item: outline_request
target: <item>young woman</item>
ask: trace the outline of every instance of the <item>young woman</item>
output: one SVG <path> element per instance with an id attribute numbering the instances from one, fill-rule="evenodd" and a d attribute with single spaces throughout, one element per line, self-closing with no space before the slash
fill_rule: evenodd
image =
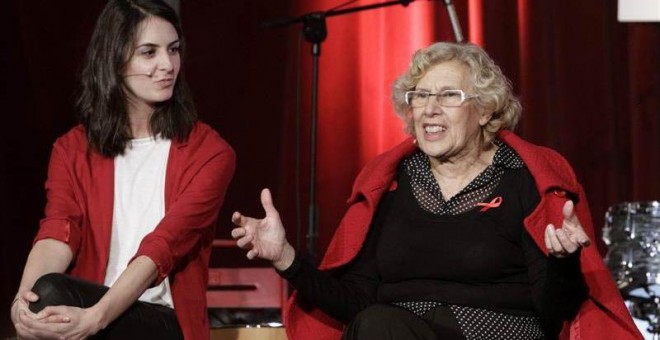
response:
<path id="1" fill-rule="evenodd" d="M 79 339 L 95 335 L 104 338 L 208 339 L 205 297 L 208 261 L 218 213 L 235 167 L 235 155 L 230 146 L 210 127 L 198 121 L 181 70 L 184 43 L 178 18 L 171 8 L 160 0 L 110 0 L 100 15 L 87 52 L 77 104 L 82 122 L 56 141 L 53 147 L 46 184 L 47 200 L 45 215 L 28 258 L 18 292 L 11 308 L 11 316 L 20 339 L 60 338 Z"/>

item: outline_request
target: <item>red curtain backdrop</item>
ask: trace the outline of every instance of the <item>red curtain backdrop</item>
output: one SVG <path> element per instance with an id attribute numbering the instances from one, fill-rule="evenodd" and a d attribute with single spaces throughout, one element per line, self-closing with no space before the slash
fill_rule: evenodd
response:
<path id="1" fill-rule="evenodd" d="M 323 252 L 344 210 L 352 181 L 360 169 L 369 159 L 393 146 L 405 138 L 401 121 L 393 112 L 390 102 L 390 86 L 408 64 L 411 55 L 420 46 L 427 45 L 434 37 L 434 3 L 420 2 L 405 7 L 398 5 L 362 12 L 326 18 L 328 37 L 321 45 L 321 54 L 319 58 L 319 73 L 318 130 L 316 198 L 319 222 L 319 256 Z M 309 187 L 309 135 L 312 70 L 311 45 L 304 41 L 302 51 L 302 134 L 302 174 L 297 179 L 300 183 L 303 194 L 302 217 L 303 222 L 302 234 L 307 235 L 307 207 Z M 307 13 L 336 7 L 337 1 L 300 1 L 295 8 L 295 13 Z M 363 1 L 350 4 L 345 8 L 369 4 Z M 286 149 L 295 149 L 292 142 Z M 298 31 L 303 28 L 299 26 L 291 29 Z M 282 174 L 288 177 L 289 171 Z"/>
<path id="2" fill-rule="evenodd" d="M 617 23 L 616 16 L 617 1 L 588 0 L 574 1 L 538 0 L 453 0 L 466 38 L 484 47 L 509 76 L 524 105 L 524 117 L 517 132 L 530 141 L 557 149 L 572 163 L 589 196 L 596 227 L 601 227 L 607 207 L 621 201 L 660 200 L 660 160 L 657 156 L 660 141 L 660 23 Z M 201 118 L 220 132 L 234 147 L 238 156 L 237 171 L 219 218 L 218 237 L 227 237 L 231 228 L 230 215 L 236 209 L 252 215 L 263 215 L 258 198 L 260 188 L 270 186 L 292 242 L 300 236 L 305 241 L 309 159 L 309 100 L 311 73 L 310 45 L 300 40 L 301 25 L 267 29 L 259 27 L 266 21 L 335 8 L 344 0 L 248 0 L 244 1 L 182 0 L 181 14 L 188 44 L 185 68 Z M 0 221 L 4 236 L 0 237 L 0 306 L 9 306 L 18 286 L 23 265 L 43 211 L 45 194 L 43 188 L 51 143 L 75 123 L 72 107 L 76 79 L 93 24 L 106 0 L 34 1 L 6 0 L 0 6 L 0 59 L 2 118 L 0 177 Z M 321 50 L 318 125 L 317 194 L 320 221 L 319 256 L 325 249 L 344 210 L 353 179 L 365 162 L 403 139 L 402 126 L 389 104 L 391 82 L 406 68 L 413 51 L 436 40 L 454 40 L 444 2 L 416 0 L 406 7 L 398 5 L 327 19 L 328 37 Z M 242 251 L 228 251 L 217 260 L 228 266 L 267 265 L 261 262 L 247 262 Z M 7 308 L 0 308 L 0 339 L 13 334 Z M 296 126 L 296 69 L 301 69 L 301 127 Z M 300 134 L 301 166 L 296 166 L 296 134 Z M 374 4 L 381 0 L 359 0 L 344 7 Z M 301 205 L 296 204 L 296 191 L 301 192 Z"/>

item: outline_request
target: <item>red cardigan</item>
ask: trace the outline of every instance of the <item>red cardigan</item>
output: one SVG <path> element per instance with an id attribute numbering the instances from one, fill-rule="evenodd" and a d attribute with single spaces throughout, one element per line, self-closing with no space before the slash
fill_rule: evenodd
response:
<path id="1" fill-rule="evenodd" d="M 154 285 L 158 284 L 169 275 L 176 315 L 186 339 L 209 339 L 209 333 L 205 294 L 207 286 L 209 257 L 218 213 L 235 169 L 235 155 L 233 150 L 208 124 L 196 123 L 187 141 L 183 142 L 172 141 L 167 166 L 165 184 L 165 215 L 153 232 L 144 237 L 134 258 L 143 255 L 147 256 L 157 264 L 159 273 Z M 114 160 L 94 152 L 88 152 L 85 128 L 79 125 L 57 140 L 52 151 L 46 184 L 47 204 L 35 242 L 42 239 L 51 238 L 67 243 L 75 257 L 67 272 L 72 275 L 103 284 L 109 255 L 113 214 L 114 174 Z"/>
<path id="2" fill-rule="evenodd" d="M 594 239 L 594 231 L 586 197 L 584 192 L 568 162 L 553 150 L 528 143 L 509 131 L 500 131 L 499 138 L 516 151 L 522 158 L 535 180 L 541 199 L 539 205 L 524 221 L 524 226 L 541 250 L 547 255 L 544 239 L 544 230 L 549 222 L 557 226 L 562 226 L 562 207 L 566 200 L 566 191 L 577 196 L 576 213 L 586 232 Z M 338 268 L 350 262 L 360 250 L 381 196 L 391 188 L 397 166 L 401 160 L 415 151 L 416 147 L 410 138 L 388 152 L 377 157 L 365 166 L 354 182 L 352 193 L 348 201 L 349 207 L 336 231 L 320 266 L 322 270 Z M 637 329 L 608 270 L 594 245 L 581 250 L 581 267 L 589 292 L 589 297 L 582 305 L 575 319 L 565 325 L 559 338 L 572 340 L 583 339 L 642 339 L 641 335 Z M 285 309 L 285 325 L 290 340 L 308 339 L 331 340 L 340 338 L 344 325 L 330 317 L 318 309 L 306 307 L 295 291 Z"/>

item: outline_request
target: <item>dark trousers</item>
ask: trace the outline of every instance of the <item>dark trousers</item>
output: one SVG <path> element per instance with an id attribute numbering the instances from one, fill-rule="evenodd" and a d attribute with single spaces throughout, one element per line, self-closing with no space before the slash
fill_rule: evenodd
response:
<path id="1" fill-rule="evenodd" d="M 135 303 L 107 327 L 91 339 L 167 339 L 178 340 L 183 339 L 183 335 L 175 315 L 174 310 L 167 307 L 138 301 Z M 108 287 L 79 279 L 65 274 L 51 273 L 39 278 L 32 289 L 40 298 L 37 302 L 30 304 L 29 309 L 35 313 L 48 306 L 64 305 L 85 308 L 91 307 L 98 302 L 109 289 Z"/>
<path id="2" fill-rule="evenodd" d="M 381 340 L 396 339 L 439 340 L 455 340 L 464 339 L 458 323 L 448 306 L 438 306 L 430 310 L 420 317 L 405 309 L 392 305 L 378 304 L 369 307 L 359 313 L 347 326 L 342 337 L 343 340 L 362 340 L 377 339 Z"/>

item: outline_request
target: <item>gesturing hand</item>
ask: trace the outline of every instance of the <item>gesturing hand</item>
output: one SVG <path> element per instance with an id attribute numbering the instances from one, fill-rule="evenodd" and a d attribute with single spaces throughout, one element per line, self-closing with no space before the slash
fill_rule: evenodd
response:
<path id="1" fill-rule="evenodd" d="M 591 242 L 588 236 L 582 227 L 574 211 L 574 203 L 569 199 L 564 205 L 562 210 L 563 216 L 562 228 L 556 229 L 552 224 L 548 224 L 545 231 L 545 244 L 550 254 L 558 258 L 566 257 L 575 252 L 580 246 L 589 246 Z"/>
<path id="2" fill-rule="evenodd" d="M 232 217 L 232 221 L 237 227 L 232 230 L 231 234 L 233 238 L 237 240 L 238 247 L 248 250 L 247 255 L 248 259 L 260 258 L 271 261 L 276 268 L 280 270 L 286 269 L 293 261 L 294 252 L 293 249 L 286 239 L 284 227 L 282 223 L 278 212 L 273 205 L 271 194 L 267 188 L 261 191 L 261 202 L 266 214 L 264 218 L 260 219 L 244 216 L 238 212 L 235 212 Z"/>

